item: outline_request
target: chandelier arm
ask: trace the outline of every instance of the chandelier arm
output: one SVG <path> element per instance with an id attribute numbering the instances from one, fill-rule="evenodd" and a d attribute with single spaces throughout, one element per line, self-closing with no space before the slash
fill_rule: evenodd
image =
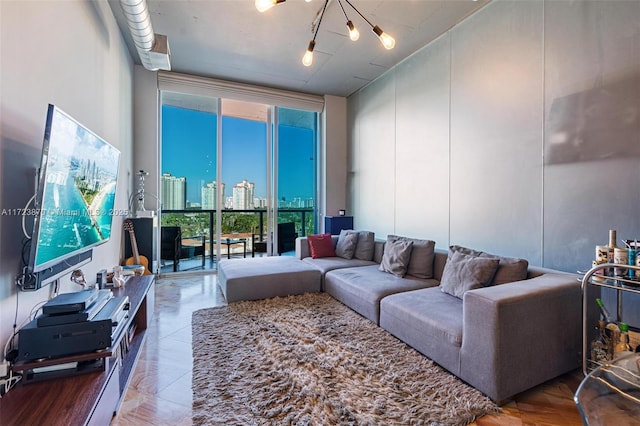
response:
<path id="1" fill-rule="evenodd" d="M 344 0 L 347 4 L 361 16 L 361 18 L 365 20 L 371 27 L 372 28 L 374 28 L 374 26 L 358 9 L 348 0 Z"/>
<path id="2" fill-rule="evenodd" d="M 349 19 L 343 6 L 341 0 L 337 0 L 339 5 L 346 20 L 349 21 Z"/>
<path id="3" fill-rule="evenodd" d="M 326 8 L 330 0 L 325 0 L 324 6 L 323 7 L 322 12 L 319 19 L 318 24 L 315 29 L 314 38 L 313 36 L 313 41 L 315 41 L 317 34 L 319 29 L 326 10 Z"/>

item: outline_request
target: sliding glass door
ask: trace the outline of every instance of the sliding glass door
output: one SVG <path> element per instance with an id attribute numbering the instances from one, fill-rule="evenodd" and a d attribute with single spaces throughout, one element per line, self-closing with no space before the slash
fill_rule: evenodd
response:
<path id="1" fill-rule="evenodd" d="M 271 199 L 268 161 L 270 143 L 269 126 L 271 107 L 267 105 L 222 99 L 222 180 L 225 184 L 224 195 L 224 209 L 221 214 L 221 239 L 227 250 L 227 256 L 245 254 L 245 248 L 252 256 L 268 253 L 267 238 L 269 234 L 268 208 L 271 204 Z M 246 243 L 230 244 L 245 239 Z"/>
<path id="2" fill-rule="evenodd" d="M 278 223 L 294 222 L 297 235 L 303 236 L 314 232 L 316 219 L 316 192 L 317 122 L 317 113 L 308 111 L 284 108 L 276 108 L 277 142 L 274 146 L 276 162 L 277 178 L 276 186 L 278 197 L 277 207 L 278 211 L 277 217 Z"/>
<path id="3" fill-rule="evenodd" d="M 168 92 L 163 92 L 161 107 L 161 142 L 160 213 L 160 245 L 161 272 L 181 271 L 201 268 L 215 258 L 215 240 L 217 196 L 217 166 L 218 99 Z"/>

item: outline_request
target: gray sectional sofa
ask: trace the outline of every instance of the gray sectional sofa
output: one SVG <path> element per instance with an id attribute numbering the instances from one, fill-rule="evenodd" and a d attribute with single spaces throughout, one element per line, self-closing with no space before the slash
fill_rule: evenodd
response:
<path id="1" fill-rule="evenodd" d="M 515 282 L 506 281 L 465 291 L 458 297 L 442 291 L 441 280 L 452 251 L 435 250 L 431 258 L 432 277 L 406 275 L 402 277 L 380 270 L 386 242 L 376 240 L 372 259 L 345 259 L 341 257 L 311 258 L 308 239 L 303 237 L 296 240 L 296 258 L 320 270 L 322 290 L 377 324 L 463 380 L 484 393 L 497 403 L 503 403 L 516 394 L 577 368 L 580 362 L 581 334 L 581 287 L 576 275 L 525 265 L 523 280 Z M 339 236 L 332 236 L 334 247 Z M 483 257 L 492 256 L 475 252 Z"/>

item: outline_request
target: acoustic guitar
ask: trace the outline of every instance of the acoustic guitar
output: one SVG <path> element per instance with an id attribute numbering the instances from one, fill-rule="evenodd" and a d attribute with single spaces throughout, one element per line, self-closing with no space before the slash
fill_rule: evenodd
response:
<path id="1" fill-rule="evenodd" d="M 150 275 L 151 273 L 149 269 L 149 261 L 144 255 L 140 255 L 138 250 L 137 243 L 134 231 L 133 222 L 129 219 L 124 220 L 124 229 L 129 232 L 131 247 L 133 256 L 126 259 L 124 263 L 126 265 L 140 265 L 144 266 L 144 270 L 143 275 Z"/>

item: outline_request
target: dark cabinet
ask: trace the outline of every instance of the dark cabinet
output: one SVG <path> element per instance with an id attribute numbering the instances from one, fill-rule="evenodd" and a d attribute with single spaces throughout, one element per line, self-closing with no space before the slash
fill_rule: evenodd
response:
<path id="1" fill-rule="evenodd" d="M 139 254 L 146 257 L 149 263 L 149 268 L 152 273 L 156 273 L 157 259 L 156 253 L 157 223 L 157 217 L 149 218 L 144 218 L 132 218 L 130 219 L 133 225 L 133 230 Z M 124 234 L 123 236 L 125 253 L 124 254 L 124 258 L 126 259 L 133 256 L 130 234 L 128 231 L 124 230 Z"/>
<path id="2" fill-rule="evenodd" d="M 349 230 L 353 229 L 353 216 L 325 216 L 325 232 L 334 235 L 339 235 L 342 229 Z"/>

